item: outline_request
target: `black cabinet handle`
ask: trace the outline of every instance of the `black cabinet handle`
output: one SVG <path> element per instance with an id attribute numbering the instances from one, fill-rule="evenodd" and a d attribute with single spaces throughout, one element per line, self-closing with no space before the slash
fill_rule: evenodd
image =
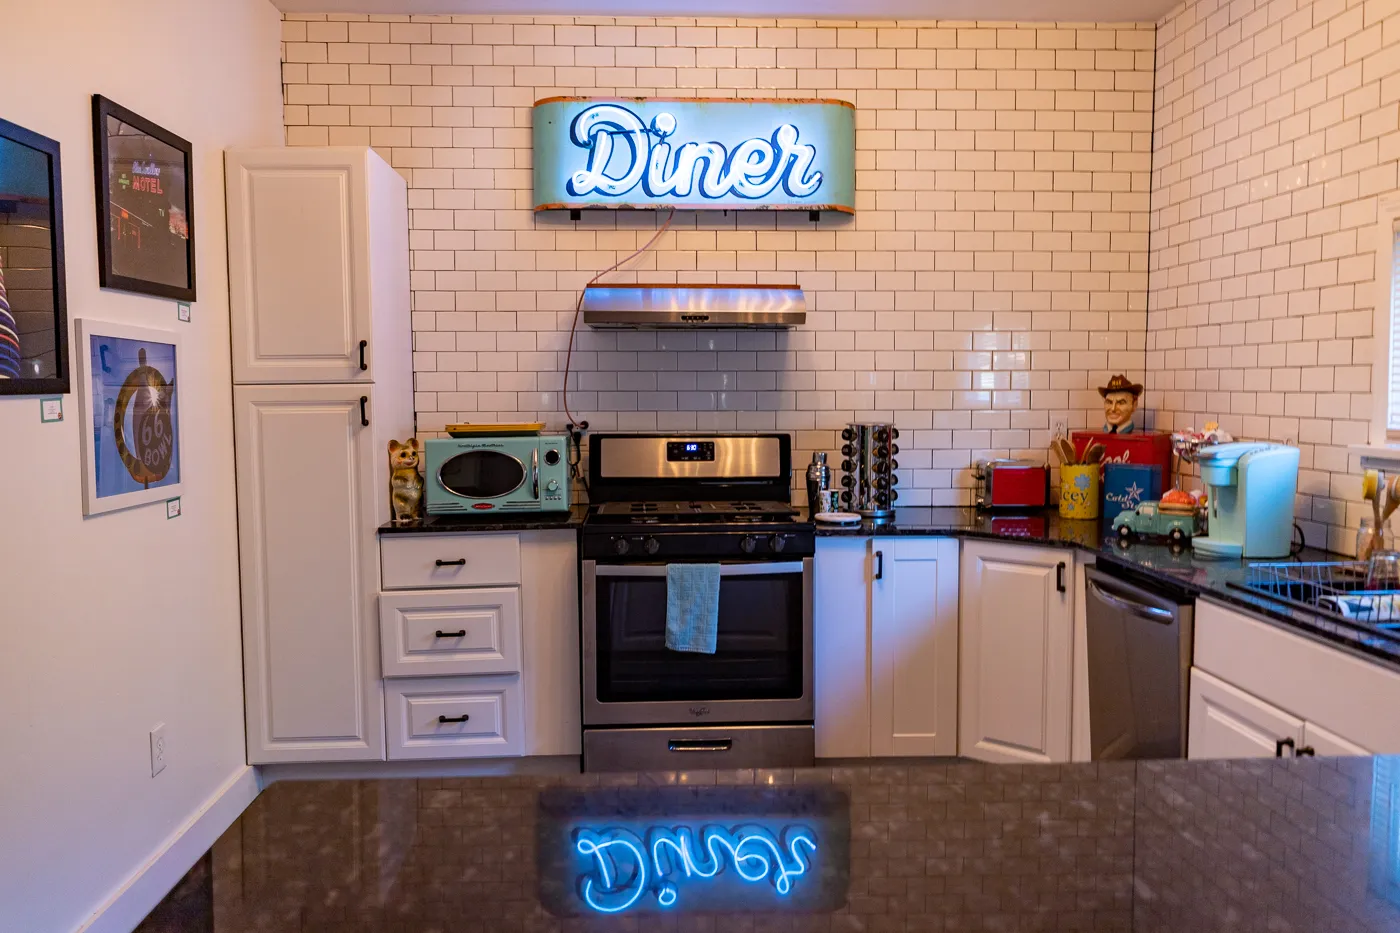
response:
<path id="1" fill-rule="evenodd" d="M 1295 750 L 1295 757 L 1316 757 L 1315 749 L 1311 746 L 1304 746 Z"/>
<path id="2" fill-rule="evenodd" d="M 465 566 L 466 561 L 465 558 L 459 558 L 454 560 L 446 560 L 438 559 L 434 562 L 437 567 L 459 566 Z"/>
<path id="3" fill-rule="evenodd" d="M 359 367 L 361 371 L 367 370 L 366 352 L 368 344 L 367 340 L 361 340 L 359 343 Z"/>
<path id="4" fill-rule="evenodd" d="M 440 630 L 435 631 L 435 638 L 456 638 L 465 637 L 467 633 L 465 629 L 453 632 L 447 632 Z"/>
<path id="5" fill-rule="evenodd" d="M 449 717 L 441 714 L 438 718 L 438 722 L 441 724 L 452 723 L 466 723 L 469 719 L 469 714 L 462 714 L 461 716 L 455 717 Z"/>
<path id="6" fill-rule="evenodd" d="M 1294 749 L 1296 747 L 1294 739 L 1290 737 L 1276 740 L 1276 758 L 1282 758 L 1284 748 Z"/>
<path id="7" fill-rule="evenodd" d="M 1062 561 L 1057 564 L 1056 573 L 1056 586 L 1058 592 L 1063 593 L 1067 592 L 1065 578 L 1066 563 Z"/>
<path id="8" fill-rule="evenodd" d="M 874 552 L 874 557 L 876 561 L 876 569 L 874 575 L 875 580 L 883 580 L 883 552 L 878 550 Z"/>
<path id="9" fill-rule="evenodd" d="M 367 414 L 368 396 L 360 396 L 360 408 L 361 422 L 362 426 L 369 426 L 370 423 Z"/>

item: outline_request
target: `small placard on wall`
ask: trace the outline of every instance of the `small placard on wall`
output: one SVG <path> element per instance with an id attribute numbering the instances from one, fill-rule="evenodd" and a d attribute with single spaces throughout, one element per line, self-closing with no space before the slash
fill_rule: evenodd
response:
<path id="1" fill-rule="evenodd" d="M 166 501 L 167 520 L 179 517 L 181 514 L 181 500 L 179 496 Z"/>
<path id="2" fill-rule="evenodd" d="M 63 406 L 61 397 L 50 397 L 40 399 L 41 411 L 41 422 L 46 423 L 59 422 L 63 421 Z"/>
<path id="3" fill-rule="evenodd" d="M 177 306 L 177 314 L 179 321 L 187 323 L 191 322 L 191 308 L 189 303 L 181 302 Z"/>

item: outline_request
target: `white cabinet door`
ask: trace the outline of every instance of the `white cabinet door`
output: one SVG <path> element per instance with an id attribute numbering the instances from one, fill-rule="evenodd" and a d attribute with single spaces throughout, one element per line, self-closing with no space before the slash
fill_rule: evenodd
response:
<path id="1" fill-rule="evenodd" d="M 226 185 L 234 382 L 271 383 L 373 381 L 376 347 L 372 347 L 371 298 L 371 232 L 366 149 L 349 147 L 300 150 L 294 148 L 233 151 L 226 153 Z M 365 344 L 364 369 L 361 365 L 361 341 Z"/>
<path id="2" fill-rule="evenodd" d="M 959 751 L 963 756 L 991 762 L 1061 762 L 1070 761 L 1073 624 L 1071 581 L 1074 552 L 1061 549 L 968 540 L 964 543 L 961 569 Z"/>
<path id="3" fill-rule="evenodd" d="M 371 385 L 235 386 L 235 423 L 248 751 L 250 763 L 383 759 L 385 750 L 376 599 L 379 588 L 375 464 L 384 457 L 371 428 L 362 425 L 362 396 L 366 401 L 364 413 L 373 418 Z"/>
<path id="4" fill-rule="evenodd" d="M 871 539 L 862 537 L 818 537 L 814 565 L 814 610 L 813 615 L 815 718 L 815 744 L 817 758 L 869 757 L 872 751 L 869 664 L 871 557 Z"/>
<path id="5" fill-rule="evenodd" d="M 1373 752 L 1330 731 L 1312 722 L 1304 722 L 1300 749 L 1311 749 L 1316 756 L 1325 757 L 1362 756 L 1372 756 Z"/>
<path id="6" fill-rule="evenodd" d="M 1296 717 L 1197 668 L 1192 668 L 1190 682 L 1188 759 L 1220 759 L 1274 757 L 1279 754 L 1279 742 L 1292 743 L 1284 746 L 1283 755 L 1290 756 L 1302 739 L 1304 722 Z"/>
<path id="7" fill-rule="evenodd" d="M 871 754 L 881 756 L 957 755 L 958 711 L 958 542 L 951 539 L 890 537 L 874 540 L 875 573 L 872 596 L 870 703 L 871 713 Z"/>

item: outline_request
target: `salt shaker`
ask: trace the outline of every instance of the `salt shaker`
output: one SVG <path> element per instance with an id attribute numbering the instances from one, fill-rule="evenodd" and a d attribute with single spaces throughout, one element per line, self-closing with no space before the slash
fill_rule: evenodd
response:
<path id="1" fill-rule="evenodd" d="M 824 494 L 830 485 L 831 472 L 827 462 L 827 453 L 822 451 L 813 452 L 811 464 L 808 466 L 806 478 L 809 515 L 815 515 L 824 509 Z"/>

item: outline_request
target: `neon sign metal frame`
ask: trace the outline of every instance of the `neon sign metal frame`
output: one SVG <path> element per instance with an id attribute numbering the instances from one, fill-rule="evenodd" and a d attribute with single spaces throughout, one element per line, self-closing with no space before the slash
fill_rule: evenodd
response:
<path id="1" fill-rule="evenodd" d="M 806 99 L 631 98 L 627 99 L 555 97 L 536 102 L 533 113 L 535 210 L 602 208 L 762 209 L 854 212 L 854 107 L 846 101 Z"/>

